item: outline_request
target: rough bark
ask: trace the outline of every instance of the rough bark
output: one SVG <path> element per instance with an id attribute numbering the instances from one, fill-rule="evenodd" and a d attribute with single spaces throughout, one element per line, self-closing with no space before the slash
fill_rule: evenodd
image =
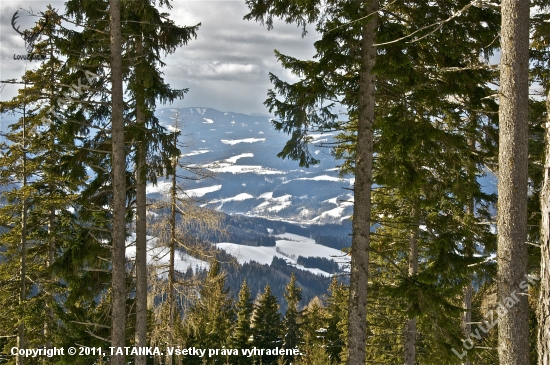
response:
<path id="1" fill-rule="evenodd" d="M 136 312 L 135 335 L 135 347 L 147 347 L 147 337 L 147 243 L 146 200 L 146 144 L 144 132 L 136 146 L 136 253 L 135 267 L 136 271 Z M 138 95 L 136 110 L 136 121 L 138 130 L 144 131 L 146 127 L 146 117 L 143 110 L 143 100 Z M 146 356 L 138 353 L 135 357 L 135 365 L 146 365 Z M 143 55 L 143 48 L 140 39 L 136 43 L 136 49 L 138 56 Z M 137 75 L 138 80 L 141 75 Z"/>
<path id="2" fill-rule="evenodd" d="M 173 346 L 174 328 L 175 304 L 175 260 L 176 238 L 176 215 L 177 193 L 177 185 L 176 170 L 178 163 L 178 158 L 174 156 L 173 166 L 173 170 L 171 190 L 171 208 L 170 231 L 170 241 L 169 245 L 170 249 L 169 268 L 169 291 L 168 295 L 169 305 L 169 332 L 168 336 L 169 342 L 169 346 Z M 168 354 L 168 364 L 171 365 L 173 361 L 172 356 Z M 177 116 L 175 128 L 177 129 Z M 175 137 L 176 141 L 177 144 L 177 137 Z"/>
<path id="3" fill-rule="evenodd" d="M 112 139 L 112 172 L 113 194 L 112 207 L 113 211 L 112 234 L 112 297 L 111 320 L 111 347 L 125 347 L 125 332 L 126 316 L 125 311 L 126 293 L 125 270 L 125 249 L 126 229 L 125 225 L 126 207 L 126 183 L 125 179 L 126 169 L 126 159 L 124 145 L 123 93 L 122 71 L 121 25 L 120 18 L 120 0 L 109 0 L 110 10 L 110 31 L 112 94 L 112 110 L 111 117 Z M 111 359 L 111 365 L 125 365 L 125 355 L 113 355 Z"/>
<path id="4" fill-rule="evenodd" d="M 55 243 L 53 237 L 56 217 L 55 208 L 51 207 L 49 212 L 48 229 L 48 235 L 49 239 L 48 246 L 48 256 L 46 262 L 46 267 L 49 268 L 53 265 L 54 259 L 55 247 Z M 46 317 L 44 321 L 44 329 L 45 345 L 48 349 L 52 347 L 52 343 L 51 338 L 52 334 L 51 321 L 53 321 L 54 315 L 53 310 L 50 303 L 46 301 Z M 43 363 L 47 363 L 46 359 L 44 359 Z"/>
<path id="5" fill-rule="evenodd" d="M 26 141 L 26 107 L 24 104 L 23 109 L 23 120 L 22 147 L 23 151 L 22 158 L 22 185 L 23 189 L 22 198 L 21 230 L 20 249 L 20 277 L 19 300 L 18 304 L 21 309 L 21 315 L 19 320 L 16 343 L 17 348 L 21 349 L 25 348 L 25 328 L 24 321 L 26 294 L 26 264 L 27 213 L 27 200 L 25 194 L 26 194 L 27 178 L 27 164 Z M 24 365 L 24 356 L 18 354 L 16 358 L 16 365 Z"/>
<path id="6" fill-rule="evenodd" d="M 408 273 L 411 278 L 418 273 L 418 245 L 419 227 L 420 223 L 418 209 L 413 207 L 412 218 L 413 216 L 413 224 L 409 232 L 409 254 Z M 404 349 L 404 361 L 405 365 L 416 365 L 416 316 L 407 320 L 404 333 L 405 340 Z"/>
<path id="7" fill-rule="evenodd" d="M 55 256 L 55 242 L 53 238 L 55 223 L 56 225 L 56 213 L 55 204 L 50 207 L 48 226 L 48 237 L 50 237 L 48 245 L 48 259 L 46 263 L 46 267 L 50 267 L 53 265 Z M 44 324 L 44 335 L 46 339 L 46 347 L 51 349 L 52 345 L 51 336 L 52 329 L 50 325 L 54 317 L 53 310 L 50 304 L 46 303 L 46 311 L 47 317 Z M 53 66 L 50 70 L 50 78 L 52 87 L 50 88 L 49 97 L 50 105 L 53 105 L 55 98 L 53 85 L 55 85 L 55 74 Z M 49 43 L 49 51 L 50 59 L 55 59 L 53 39 L 50 36 Z M 50 191 L 51 195 L 55 194 L 55 187 L 51 186 Z M 45 359 L 43 363 L 47 363 Z"/>
<path id="8" fill-rule="evenodd" d="M 464 309 L 463 316 L 463 323 L 462 321 L 464 337 L 466 339 L 468 339 L 472 331 L 472 325 L 471 327 L 472 319 L 472 298 L 473 292 L 472 281 L 470 278 L 470 282 L 464 287 L 463 294 L 463 305 Z M 466 358 L 463 364 L 466 365 L 471 365 L 470 361 Z"/>
<path id="9" fill-rule="evenodd" d="M 538 365 L 550 365 L 550 86 L 547 86 L 547 95 L 546 104 L 547 116 L 545 142 L 545 153 L 544 180 L 540 198 L 541 200 L 541 213 L 542 217 L 541 226 L 541 258 L 540 281 L 540 294 L 537 313 L 538 325 Z"/>
<path id="10" fill-rule="evenodd" d="M 366 355 L 366 336 L 367 332 L 366 313 L 369 254 L 370 243 L 371 207 L 372 168 L 373 158 L 373 129 L 375 102 L 375 77 L 372 72 L 376 57 L 375 41 L 377 21 L 378 0 L 365 1 L 365 14 L 372 14 L 363 26 L 361 43 L 362 51 L 361 59 L 362 67 L 360 71 L 358 110 L 358 121 L 354 195 L 354 208 L 349 298 L 348 351 L 348 364 L 353 365 L 365 364 Z"/>
<path id="11" fill-rule="evenodd" d="M 462 320 L 462 326 L 465 339 L 469 338 L 472 331 L 472 310 L 473 288 L 472 281 L 473 283 L 473 275 L 469 275 L 468 282 L 463 291 L 463 306 L 464 310 Z M 476 181 L 476 174 L 475 172 L 476 166 L 474 161 L 470 161 L 468 167 L 468 188 L 472 188 Z M 465 247 L 464 252 L 465 258 L 470 259 L 474 256 L 474 240 L 468 237 L 465 241 Z M 468 215 L 474 216 L 475 212 L 474 206 L 475 202 L 473 197 L 470 196 L 468 201 L 467 210 Z M 473 137 L 469 135 L 468 140 L 469 153 L 474 154 L 475 152 L 475 141 Z M 475 117 L 471 115 L 471 125 L 474 125 Z M 471 365 L 470 361 L 466 359 L 463 365 Z"/>
<path id="12" fill-rule="evenodd" d="M 501 365 L 529 365 L 529 337 L 527 296 L 518 293 L 525 291 L 520 285 L 526 280 L 527 266 L 527 213 L 528 109 L 529 13 L 530 5 L 528 0 L 504 0 L 501 5 L 502 13 L 501 43 L 502 51 L 500 70 L 500 99 L 499 118 L 500 124 L 499 147 L 498 200 L 498 248 L 497 252 L 498 264 L 497 280 L 498 288 L 498 301 L 503 304 L 518 297 L 518 301 L 506 310 L 499 311 L 499 341 L 498 352 Z"/>

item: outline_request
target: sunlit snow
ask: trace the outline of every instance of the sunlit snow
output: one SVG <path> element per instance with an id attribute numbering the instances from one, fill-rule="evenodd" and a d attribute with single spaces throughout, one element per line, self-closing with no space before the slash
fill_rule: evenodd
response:
<path id="1" fill-rule="evenodd" d="M 267 139 L 265 138 L 244 138 L 246 139 L 232 140 L 227 140 L 223 139 L 220 141 L 224 144 L 233 145 L 241 143 L 246 143 L 263 142 Z"/>
<path id="2" fill-rule="evenodd" d="M 259 198 L 266 200 L 253 209 L 253 210 L 257 212 L 265 211 L 274 212 L 278 212 L 292 205 L 291 201 L 292 195 L 284 195 L 273 199 L 273 192 L 269 192 L 260 195 Z"/>
<path id="3" fill-rule="evenodd" d="M 181 157 L 188 157 L 202 154 L 210 152 L 213 152 L 210 150 L 195 150 L 197 151 L 192 151 L 185 154 L 182 154 Z"/>
<path id="4" fill-rule="evenodd" d="M 229 163 L 235 164 L 239 159 L 249 157 L 254 157 L 254 154 L 252 153 L 242 153 L 244 154 L 237 155 L 227 159 L 224 160 Z"/>
<path id="5" fill-rule="evenodd" d="M 241 193 L 233 197 L 215 200 L 212 200 L 211 203 L 223 203 L 231 201 L 243 201 L 248 199 L 252 199 L 255 197 L 247 193 Z"/>
<path id="6" fill-rule="evenodd" d="M 341 182 L 349 179 L 338 178 L 340 177 L 335 177 L 327 175 L 319 175 L 321 176 L 317 176 L 310 178 L 299 178 L 296 180 L 304 180 L 323 181 L 328 181 Z"/>
<path id="7" fill-rule="evenodd" d="M 187 190 L 184 192 L 190 197 L 202 197 L 207 194 L 213 192 L 220 190 L 222 187 L 222 185 L 216 185 L 212 186 L 200 188 Z"/>
<path id="8" fill-rule="evenodd" d="M 167 278 L 169 259 L 169 247 L 161 245 L 160 246 L 158 238 L 147 236 L 147 264 L 157 269 L 157 275 L 161 278 Z M 175 256 L 174 269 L 182 273 L 186 272 L 189 267 L 194 271 L 198 266 L 201 270 L 209 268 L 209 264 L 206 262 L 184 253 L 178 251 Z M 134 232 L 127 239 L 126 257 L 134 262 L 136 253 L 135 241 L 136 237 Z"/>
<path id="9" fill-rule="evenodd" d="M 328 259 L 333 259 L 337 262 L 344 268 L 349 264 L 350 257 L 338 250 L 318 244 L 312 239 L 290 233 L 286 233 L 275 236 L 277 237 L 276 246 L 269 247 L 263 246 L 258 247 L 254 246 L 247 246 L 224 242 L 216 244 L 217 247 L 224 250 L 235 257 L 242 264 L 246 262 L 255 261 L 261 264 L 271 264 L 274 256 L 285 259 L 289 264 L 299 269 L 309 271 L 313 273 L 327 277 L 332 275 L 317 268 L 306 268 L 301 265 L 296 265 L 296 259 L 298 256 L 311 257 L 324 257 Z M 279 252 L 276 251 L 279 247 Z"/>

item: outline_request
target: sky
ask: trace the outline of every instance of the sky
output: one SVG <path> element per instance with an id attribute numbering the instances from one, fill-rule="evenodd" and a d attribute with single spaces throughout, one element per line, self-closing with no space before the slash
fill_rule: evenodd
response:
<path id="1" fill-rule="evenodd" d="M 196 38 L 163 60 L 168 65 L 163 68 L 165 80 L 174 88 L 190 88 L 184 100 L 175 102 L 174 106 L 185 107 L 207 107 L 230 112 L 270 114 L 263 103 L 267 96 L 267 90 L 272 87 L 267 73 L 272 72 L 287 81 L 295 81 L 299 79 L 282 68 L 278 63 L 273 52 L 275 48 L 284 54 L 301 59 L 309 59 L 315 54 L 313 44 L 318 36 L 311 25 L 308 29 L 308 34 L 302 38 L 301 29 L 294 24 L 286 24 L 282 21 L 276 21 L 273 30 L 268 31 L 266 27 L 257 22 L 242 20 L 249 11 L 244 1 L 208 1 L 172 0 L 172 10 L 164 9 L 177 24 L 183 26 L 201 24 Z M 31 68 L 36 66 L 36 62 L 14 60 L 14 54 L 25 54 L 24 40 L 12 27 L 12 18 L 17 9 L 32 10 L 38 12 L 45 10 L 48 3 L 59 10 L 64 8 L 63 2 L 41 1 L 0 0 L 0 80 L 20 78 L 26 67 Z M 21 30 L 32 27 L 36 20 L 20 10 L 17 22 Z M 17 86 L 5 85 L 0 94 L 0 101 L 8 100 L 16 94 Z"/>

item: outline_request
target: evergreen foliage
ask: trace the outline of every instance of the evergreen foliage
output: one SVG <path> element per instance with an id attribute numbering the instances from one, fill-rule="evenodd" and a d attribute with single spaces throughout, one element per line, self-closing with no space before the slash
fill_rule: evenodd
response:
<path id="1" fill-rule="evenodd" d="M 334 279 L 333 279 L 330 285 L 329 290 L 330 295 L 327 299 L 327 319 L 325 341 L 326 350 L 330 365 L 344 363 L 346 358 L 347 332 L 348 313 L 347 308 L 348 288 Z"/>
<path id="2" fill-rule="evenodd" d="M 229 290 L 226 286 L 225 278 L 225 274 L 220 271 L 220 263 L 214 260 L 211 265 L 193 306 L 185 315 L 184 340 L 185 347 L 196 347 L 204 349 L 213 349 L 230 348 L 230 341 L 231 329 L 234 319 L 233 301 L 229 295 Z M 189 357 L 188 364 L 201 364 L 202 360 L 198 357 Z M 212 356 L 208 361 L 212 363 L 225 360 L 223 356 Z"/>
<path id="3" fill-rule="evenodd" d="M 319 297 L 314 297 L 301 313 L 302 318 L 301 327 L 303 335 L 302 342 L 299 347 L 303 355 L 294 360 L 293 364 L 310 365 L 321 364 L 331 364 L 327 352 L 326 340 L 327 334 L 327 311 Z"/>
<path id="4" fill-rule="evenodd" d="M 244 280 L 238 295 L 238 299 L 235 305 L 235 311 L 237 318 L 231 337 L 231 348 L 242 349 L 246 349 L 250 348 L 251 340 L 253 337 L 251 323 L 253 308 L 253 302 L 251 296 L 250 290 L 245 280 Z M 239 357 L 232 357 L 233 361 L 232 362 L 239 365 L 248 365 L 252 364 L 252 358 L 247 356 L 240 352 Z"/>
<path id="5" fill-rule="evenodd" d="M 270 286 L 266 284 L 264 291 L 256 301 L 252 319 L 253 335 L 252 345 L 259 349 L 269 349 L 282 348 L 283 340 L 281 336 L 282 324 L 281 314 L 279 312 L 279 305 L 271 290 Z M 267 355 L 259 355 L 258 359 L 263 364 L 277 364 L 277 356 Z"/>
<path id="6" fill-rule="evenodd" d="M 303 341 L 302 326 L 303 322 L 299 306 L 299 304 L 302 298 L 301 289 L 297 284 L 295 275 L 292 273 L 284 294 L 287 304 L 287 308 L 286 313 L 283 319 L 283 349 L 290 349 L 299 348 Z M 294 362 L 295 358 L 294 356 L 287 355 L 285 358 L 285 363 L 290 364 Z"/>
<path id="7" fill-rule="evenodd" d="M 250 13 L 244 18 L 260 21 L 272 29 L 275 17 L 300 26 L 304 35 L 311 24 L 318 33 L 313 60 L 302 60 L 274 51 L 279 63 L 300 80 L 291 83 L 272 73 L 266 106 L 275 114 L 274 128 L 290 135 L 279 157 L 297 159 L 303 167 L 318 163 L 311 151 L 311 132 L 337 131 L 333 155 L 341 160 L 341 173 L 357 175 L 352 260 L 360 264 L 360 276 L 330 280 L 297 269 L 278 256 L 268 266 L 252 262 L 241 265 L 209 245 L 223 240 L 251 246 L 276 246 L 276 235 L 287 232 L 307 236 L 328 247 L 350 251 L 350 224 L 303 227 L 264 219 L 208 213 L 175 192 L 184 185 L 178 181 L 201 169 L 179 165 L 180 133 L 168 133 L 155 116 L 155 105 L 180 99 L 188 89 L 174 89 L 162 78 L 163 54 L 170 54 L 196 37 L 200 25 L 180 27 L 158 8 L 172 9 L 168 1 L 67 0 L 64 15 L 49 6 L 37 24 L 44 38 L 35 44 L 34 53 L 48 56 L 21 77 L 19 94 L 0 105 L 0 112 L 14 115 L 16 119 L 1 136 L 0 151 L 0 315 L 0 364 L 33 364 L 37 361 L 8 355 L 12 348 L 70 347 L 80 344 L 107 349 L 109 342 L 129 345 L 213 349 L 300 349 L 301 356 L 239 356 L 131 358 L 69 355 L 39 360 L 44 364 L 156 363 L 215 364 L 355 364 L 364 353 L 367 364 L 493 364 L 509 355 L 507 341 L 523 341 L 519 347 L 510 346 L 520 364 L 548 359 L 548 240 L 547 193 L 549 92 L 549 18 L 547 1 L 534 0 L 537 11 L 531 15 L 531 80 L 543 90 L 547 100 L 532 98 L 529 105 L 529 144 L 527 212 L 528 232 L 515 241 L 521 250 L 509 260 L 528 257 L 528 272 L 542 276 L 542 285 L 531 287 L 521 313 L 503 318 L 499 329 L 483 329 L 510 282 L 495 283 L 498 267 L 501 279 L 515 270 L 507 268 L 506 250 L 494 261 L 496 195 L 486 193 L 481 181 L 505 170 L 507 159 L 497 163 L 498 152 L 515 146 L 498 141 L 498 111 L 505 103 L 496 104 L 493 84 L 499 84 L 496 68 L 488 65 L 489 58 L 499 48 L 500 16 L 497 4 L 465 0 L 395 1 L 246 0 Z M 146 267 L 147 233 L 157 237 L 158 248 L 168 246 L 171 256 L 168 281 L 163 267 Z M 163 175 L 174 177 L 173 201 L 145 202 L 145 186 Z M 208 270 L 175 271 L 174 256 L 181 252 L 201 259 L 215 257 Z M 337 262 L 323 258 L 297 256 L 297 264 L 334 273 L 343 271 Z M 138 251 L 135 267 L 124 256 L 127 231 L 135 219 Z M 121 35 L 110 37 L 111 10 L 120 4 Z M 465 337 L 474 344 L 463 359 L 455 356 L 463 351 Z M 146 206 L 161 216 L 146 222 Z M 109 64 L 110 54 L 121 60 L 117 68 Z M 115 73 L 119 76 L 116 91 L 110 79 Z M 498 229 L 501 234 L 510 222 L 504 221 Z M 121 43 L 118 53 L 110 42 Z M 510 197 L 523 201 L 517 191 Z M 358 319 L 366 309 L 366 321 Z M 521 337 L 512 328 L 523 329 Z M 114 265 L 114 243 L 118 259 Z"/>
<path id="8" fill-rule="evenodd" d="M 328 259 L 324 257 L 308 257 L 298 256 L 297 261 L 296 259 L 297 264 L 302 265 L 306 268 L 318 268 L 324 271 L 332 274 L 337 273 L 341 271 L 339 264 L 334 261 L 334 259 Z"/>

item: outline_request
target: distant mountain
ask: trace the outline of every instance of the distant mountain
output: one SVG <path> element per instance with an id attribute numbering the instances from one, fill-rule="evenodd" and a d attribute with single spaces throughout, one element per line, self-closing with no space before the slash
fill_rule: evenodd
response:
<path id="1" fill-rule="evenodd" d="M 188 194 L 204 201 L 205 206 L 212 207 L 229 214 L 240 214 L 279 220 L 284 220 L 305 224 L 341 223 L 352 215 L 353 197 L 351 190 L 354 181 L 352 177 L 339 178 L 335 161 L 327 147 L 320 147 L 319 143 L 330 141 L 335 133 L 317 134 L 313 135 L 314 139 L 310 146 L 311 153 L 321 161 L 319 165 L 309 168 L 302 168 L 294 161 L 281 159 L 276 156 L 282 149 L 288 138 L 286 134 L 275 131 L 271 123 L 271 117 L 263 115 L 249 115 L 231 112 L 221 112 L 215 109 L 194 107 L 177 109 L 158 109 L 156 115 L 168 131 L 176 128 L 175 115 L 177 111 L 179 121 L 177 126 L 182 132 L 181 142 L 191 146 L 183 153 L 182 160 L 189 165 L 203 165 L 216 174 L 215 178 L 196 182 L 188 182 L 185 188 Z M 168 183 L 160 180 L 157 186 L 148 185 L 148 194 L 153 198 L 168 192 Z"/>

